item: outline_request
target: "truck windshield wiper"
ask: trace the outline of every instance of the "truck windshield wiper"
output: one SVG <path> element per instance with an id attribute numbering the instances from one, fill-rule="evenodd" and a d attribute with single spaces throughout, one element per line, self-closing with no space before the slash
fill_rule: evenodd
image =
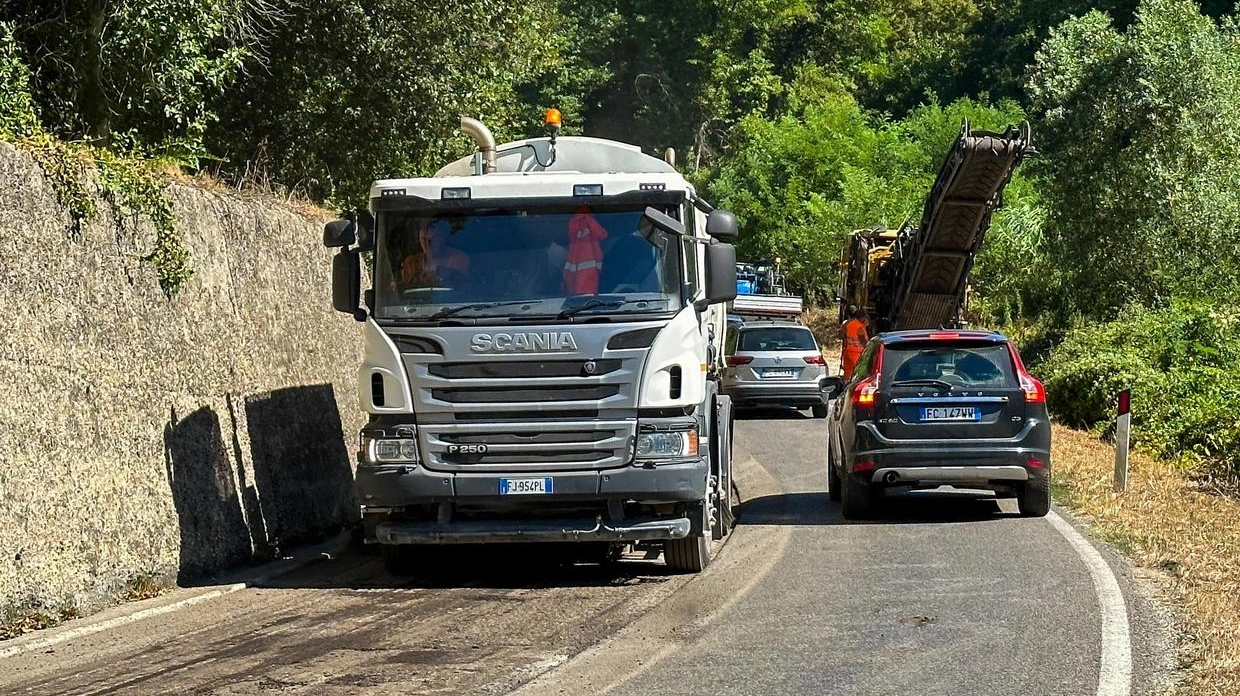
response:
<path id="1" fill-rule="evenodd" d="M 519 300 L 517 301 L 483 302 L 466 304 L 453 307 L 449 307 L 443 308 L 432 314 L 425 319 L 428 321 L 432 321 L 448 317 L 467 310 L 478 310 L 506 306 L 526 304 L 534 302 L 530 300 Z"/>
<path id="2" fill-rule="evenodd" d="M 558 319 L 568 318 L 584 311 L 601 307 L 620 307 L 632 300 L 606 300 L 592 299 L 578 306 L 565 309 L 559 312 L 556 317 Z"/>
<path id="3" fill-rule="evenodd" d="M 896 381 L 891 384 L 892 387 L 902 386 L 925 385 L 931 385 L 940 387 L 951 391 L 954 387 L 952 384 L 943 380 L 930 378 L 922 378 L 918 379 L 912 379 Z"/>

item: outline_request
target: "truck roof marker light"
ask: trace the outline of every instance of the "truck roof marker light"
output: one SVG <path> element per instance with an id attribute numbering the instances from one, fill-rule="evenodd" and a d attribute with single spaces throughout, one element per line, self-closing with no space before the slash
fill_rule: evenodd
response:
<path id="1" fill-rule="evenodd" d="M 573 196 L 577 197 L 586 196 L 603 196 L 603 184 L 575 184 L 573 187 Z"/>
<path id="2" fill-rule="evenodd" d="M 441 200 L 466 200 L 471 199 L 471 187 L 454 187 L 450 188 L 446 187 L 441 190 Z"/>

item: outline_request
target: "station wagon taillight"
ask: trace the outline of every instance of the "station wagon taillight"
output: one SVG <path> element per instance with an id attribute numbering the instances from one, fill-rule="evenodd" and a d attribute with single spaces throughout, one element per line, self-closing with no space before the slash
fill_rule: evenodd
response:
<path id="1" fill-rule="evenodd" d="M 1028 373 L 1014 345 L 1009 342 L 1008 347 L 1010 355 L 1016 368 L 1017 375 L 1020 386 L 1025 395 L 1025 403 L 1046 403 L 1046 392 L 1043 384 Z"/>
<path id="2" fill-rule="evenodd" d="M 727 365 L 733 367 L 747 364 L 753 361 L 753 356 L 728 356 L 726 359 Z"/>
<path id="3" fill-rule="evenodd" d="M 871 407 L 874 405 L 877 392 L 879 375 L 875 374 L 854 386 L 851 396 L 854 407 Z"/>
<path id="4" fill-rule="evenodd" d="M 817 365 L 825 365 L 825 361 L 824 357 L 820 354 L 816 355 L 806 356 L 802 359 L 808 364 Z"/>

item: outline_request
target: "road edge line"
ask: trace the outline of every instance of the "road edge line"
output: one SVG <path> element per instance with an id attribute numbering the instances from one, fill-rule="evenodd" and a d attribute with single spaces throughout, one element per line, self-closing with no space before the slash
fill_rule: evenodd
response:
<path id="1" fill-rule="evenodd" d="M 235 583 L 200 594 L 188 597 L 171 603 L 145 609 L 78 627 L 68 627 L 64 630 L 48 636 L 38 638 L 22 644 L 0 649 L 0 660 L 14 657 L 33 650 L 50 647 L 69 640 L 94 634 L 126 624 L 175 611 L 246 588 L 247 583 Z"/>
<path id="2" fill-rule="evenodd" d="M 117 615 L 111 618 L 91 621 L 77 626 L 65 626 L 47 629 L 48 633 L 16 638 L 0 643 L 0 660 L 16 657 L 34 650 L 51 647 L 70 640 L 87 636 L 141 620 L 169 613 L 248 588 L 259 587 L 286 574 L 293 572 L 327 555 L 334 556 L 351 542 L 351 534 L 345 531 L 326 541 L 315 545 L 295 550 L 289 559 L 277 560 L 246 573 L 244 579 L 220 585 L 208 591 L 164 604 Z M 197 592 L 203 588 L 177 588 L 183 592 Z"/>
<path id="3" fill-rule="evenodd" d="M 1126 602 L 1118 581 L 1110 566 L 1100 553 L 1081 532 L 1055 512 L 1051 510 L 1045 518 L 1070 544 L 1084 563 L 1090 574 L 1100 612 L 1100 633 L 1101 645 L 1097 696 L 1130 696 L 1132 681 L 1132 650 L 1129 621 Z"/>

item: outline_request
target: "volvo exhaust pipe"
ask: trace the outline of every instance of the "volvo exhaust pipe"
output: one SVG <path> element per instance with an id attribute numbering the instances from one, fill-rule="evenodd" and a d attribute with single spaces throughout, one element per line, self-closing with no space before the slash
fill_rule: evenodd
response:
<path id="1" fill-rule="evenodd" d="M 460 120 L 460 127 L 463 133 L 470 137 L 477 146 L 483 162 L 482 174 L 488 174 L 497 171 L 496 148 L 496 143 L 493 135 L 487 126 L 477 119 L 462 116 Z"/>
<path id="2" fill-rule="evenodd" d="M 898 473 L 894 471 L 889 471 L 884 475 L 883 479 L 884 483 L 889 484 L 894 484 L 899 477 Z"/>

